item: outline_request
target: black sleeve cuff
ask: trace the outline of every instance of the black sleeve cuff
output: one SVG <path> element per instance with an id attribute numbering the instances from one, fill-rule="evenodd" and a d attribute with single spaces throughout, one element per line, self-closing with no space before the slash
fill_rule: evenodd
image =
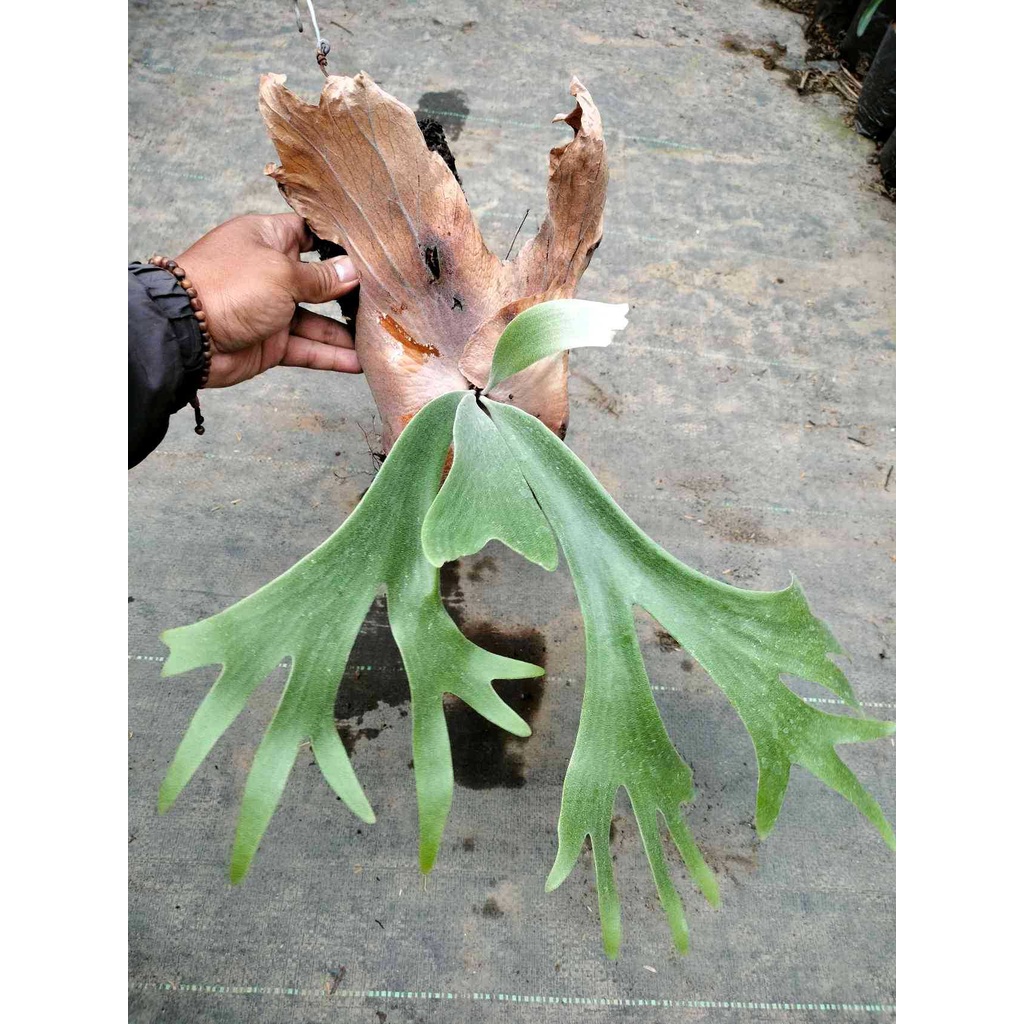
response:
<path id="1" fill-rule="evenodd" d="M 141 461 L 157 446 L 166 434 L 170 416 L 184 406 L 199 388 L 204 366 L 201 332 L 188 298 L 171 273 L 148 264 L 129 264 L 128 316 L 129 354 L 129 469 Z"/>

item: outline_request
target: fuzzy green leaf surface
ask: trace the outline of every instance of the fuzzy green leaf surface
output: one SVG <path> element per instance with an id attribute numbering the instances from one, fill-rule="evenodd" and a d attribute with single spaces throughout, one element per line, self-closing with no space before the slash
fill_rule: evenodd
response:
<path id="1" fill-rule="evenodd" d="M 617 954 L 621 936 L 619 903 L 611 866 L 609 833 L 615 795 L 621 785 L 629 794 L 656 886 L 678 949 L 685 951 L 689 939 L 681 902 L 668 874 L 659 828 L 659 814 L 698 886 L 712 903 L 718 902 L 716 885 L 687 828 L 679 807 L 693 797 L 691 772 L 673 747 L 654 703 L 637 640 L 633 609 L 636 604 L 650 612 L 707 670 L 734 706 L 752 738 L 759 766 L 755 821 L 761 836 L 769 832 L 779 814 L 792 764 L 800 764 L 857 806 L 891 846 L 894 836 L 878 805 L 834 751 L 837 744 L 876 739 L 894 732 L 894 723 L 822 713 L 796 696 L 780 679 L 785 673 L 820 683 L 856 708 L 850 684 L 828 655 L 841 652 L 828 629 L 812 615 L 798 583 L 778 592 L 748 592 L 710 579 L 680 563 L 643 534 L 619 508 L 578 458 L 539 421 L 515 408 L 484 400 L 483 406 L 520 468 L 563 549 L 580 602 L 586 634 L 587 674 L 579 732 L 565 780 L 559 827 L 559 850 L 547 887 L 556 888 L 570 873 L 589 834 L 593 850 L 605 947 L 610 957 Z M 486 413 L 474 404 L 471 415 L 481 437 L 489 437 Z M 453 523 L 458 513 L 453 507 L 444 519 Z"/>
<path id="2" fill-rule="evenodd" d="M 580 299 L 559 299 L 540 303 L 523 311 L 509 322 L 498 341 L 493 355 L 489 379 L 485 391 L 543 358 L 577 347 L 603 347 L 610 343 L 615 332 L 627 326 L 628 304 L 610 304 Z"/>
<path id="3" fill-rule="evenodd" d="M 529 735 L 529 726 L 498 697 L 491 684 L 498 679 L 542 676 L 542 668 L 489 653 L 464 638 L 441 604 L 437 569 L 425 557 L 421 542 L 422 521 L 437 493 L 462 392 L 441 396 L 422 409 L 404 430 L 363 499 L 337 532 L 291 569 L 249 597 L 209 619 L 162 634 L 170 650 L 163 675 L 175 675 L 204 665 L 221 664 L 223 670 L 191 721 L 160 790 L 159 810 L 167 811 L 210 750 L 242 710 L 249 697 L 274 667 L 287 658 L 291 666 L 281 699 L 254 758 L 243 797 L 231 862 L 231 881 L 244 878 L 283 791 L 301 744 L 308 740 L 326 781 L 354 813 L 369 823 L 375 819 L 338 735 L 334 718 L 335 699 L 353 642 L 376 594 L 385 589 L 389 622 L 402 656 L 410 686 L 414 760 L 420 823 L 420 866 L 426 872 L 434 863 L 452 798 L 453 772 L 442 698 L 447 692 L 458 696 L 491 722 L 519 736 Z"/>
<path id="4" fill-rule="evenodd" d="M 466 551 L 478 551 L 492 539 L 498 539 L 527 559 L 549 570 L 557 569 L 558 557 L 555 539 L 514 458 L 488 417 L 474 414 L 477 398 L 473 392 L 467 392 L 457 410 L 454 429 L 454 459 L 449 475 L 425 517 L 422 532 L 424 550 L 429 561 L 438 567 L 461 556 Z"/>

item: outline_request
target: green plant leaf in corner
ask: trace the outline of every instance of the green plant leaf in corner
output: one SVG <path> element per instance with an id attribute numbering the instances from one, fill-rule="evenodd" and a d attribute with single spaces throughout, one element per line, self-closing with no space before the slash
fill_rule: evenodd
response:
<path id="1" fill-rule="evenodd" d="M 570 348 L 608 346 L 615 332 L 627 326 L 628 304 L 612 304 L 576 299 L 561 299 L 547 301 L 528 308 L 511 320 L 500 337 L 493 355 L 489 379 L 484 391 L 489 391 L 498 383 L 528 367 L 539 360 Z"/>
<path id="2" fill-rule="evenodd" d="M 760 835 L 770 831 L 780 810 L 793 763 L 802 765 L 858 807 L 891 846 L 895 838 L 878 805 L 834 751 L 836 744 L 873 740 L 893 733 L 894 723 L 820 712 L 796 696 L 779 678 L 785 673 L 821 683 L 856 708 L 851 687 L 828 655 L 841 652 L 827 628 L 812 615 L 797 583 L 779 592 L 750 592 L 719 583 L 683 565 L 643 534 L 604 491 L 584 464 L 542 423 L 513 407 L 484 400 L 484 406 L 520 467 L 563 549 L 580 602 L 586 632 L 587 674 L 579 732 L 565 780 L 559 827 L 559 852 L 547 888 L 557 887 L 569 874 L 589 834 L 594 855 L 605 949 L 614 957 L 620 941 L 619 905 L 611 870 L 609 830 L 615 792 L 623 785 L 629 794 L 663 907 L 666 911 L 677 948 L 685 952 L 688 936 L 680 902 L 668 874 L 658 829 L 660 813 L 692 876 L 711 902 L 717 902 L 716 886 L 678 810 L 692 795 L 691 773 L 671 744 L 653 700 L 636 638 L 633 605 L 644 607 L 707 669 L 739 714 L 753 741 L 759 767 L 756 822 Z"/>
<path id="3" fill-rule="evenodd" d="M 462 392 L 441 396 L 422 409 L 406 427 L 360 504 L 335 534 L 280 577 L 229 609 L 193 625 L 167 631 L 162 637 L 171 649 L 163 673 L 172 676 L 208 664 L 222 664 L 222 672 L 195 714 L 160 790 L 160 812 L 168 810 L 214 744 L 239 714 L 256 687 L 284 658 L 290 660 L 290 672 L 281 699 L 255 756 L 243 796 L 230 870 L 232 883 L 244 878 L 281 796 L 301 743 L 308 739 L 324 777 L 351 810 L 370 823 L 374 814 L 355 776 L 334 724 L 334 701 L 351 648 L 371 601 L 382 586 L 386 591 L 389 620 L 409 678 L 412 708 L 413 746 L 420 819 L 420 864 L 423 872 L 432 868 L 452 798 L 453 776 L 442 694 L 454 693 L 493 723 L 519 736 L 529 735 L 529 726 L 494 693 L 493 679 L 534 677 L 543 674 L 542 668 L 491 654 L 464 638 L 441 604 L 437 569 L 423 555 L 420 536 L 423 518 L 435 496 L 451 441 L 453 420 Z"/>
<path id="4" fill-rule="evenodd" d="M 868 26 L 882 2 L 882 0 L 874 0 L 867 6 L 858 22 L 856 33 L 857 38 L 862 37 Z"/>

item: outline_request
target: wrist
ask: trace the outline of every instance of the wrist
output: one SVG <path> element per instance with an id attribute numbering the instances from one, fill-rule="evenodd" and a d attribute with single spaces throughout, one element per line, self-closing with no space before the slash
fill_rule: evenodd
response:
<path id="1" fill-rule="evenodd" d="M 185 270 L 177 261 L 163 256 L 155 255 L 150 258 L 149 263 L 171 275 L 174 279 L 179 292 L 183 294 L 188 304 L 186 316 L 190 314 L 199 338 L 199 352 L 193 354 L 192 374 L 196 374 L 194 392 L 208 384 L 212 354 L 212 342 L 208 326 L 206 313 L 194 283 Z"/>
<path id="2" fill-rule="evenodd" d="M 222 299 L 223 284 L 218 275 L 216 265 L 211 265 L 210 261 L 196 256 L 191 248 L 169 261 L 176 264 L 179 273 L 183 273 L 183 284 L 192 301 L 193 297 L 199 304 L 196 308 L 196 316 L 204 326 L 212 355 L 231 346 L 227 342 L 232 332 L 225 315 Z"/>
<path id="3" fill-rule="evenodd" d="M 209 379 L 212 359 L 212 348 L 206 315 L 196 289 L 183 268 L 174 260 L 154 254 L 149 260 L 149 264 L 170 275 L 175 280 L 171 290 L 178 293 L 188 305 L 182 308 L 182 317 L 190 321 L 199 336 L 199 351 L 193 368 L 186 368 L 186 400 L 193 408 L 195 416 L 195 432 L 200 435 L 205 432 L 197 392 L 206 385 Z"/>

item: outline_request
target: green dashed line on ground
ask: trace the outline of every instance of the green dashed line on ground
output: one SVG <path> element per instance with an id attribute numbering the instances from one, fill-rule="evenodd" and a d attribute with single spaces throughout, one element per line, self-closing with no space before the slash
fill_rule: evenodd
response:
<path id="1" fill-rule="evenodd" d="M 132 991 L 152 990 L 223 995 L 285 996 L 312 999 L 335 998 L 373 1000 L 468 1000 L 560 1005 L 688 1008 L 693 1009 L 756 1010 L 783 1012 L 797 1011 L 895 1013 L 896 1005 L 881 1003 L 828 1003 L 806 1002 L 802 1003 L 654 998 L 650 999 L 633 999 L 541 994 L 424 992 L 384 990 L 362 990 L 340 989 L 329 995 L 326 990 L 297 987 L 233 986 L 218 984 L 154 982 L 141 982 L 128 985 Z"/>

